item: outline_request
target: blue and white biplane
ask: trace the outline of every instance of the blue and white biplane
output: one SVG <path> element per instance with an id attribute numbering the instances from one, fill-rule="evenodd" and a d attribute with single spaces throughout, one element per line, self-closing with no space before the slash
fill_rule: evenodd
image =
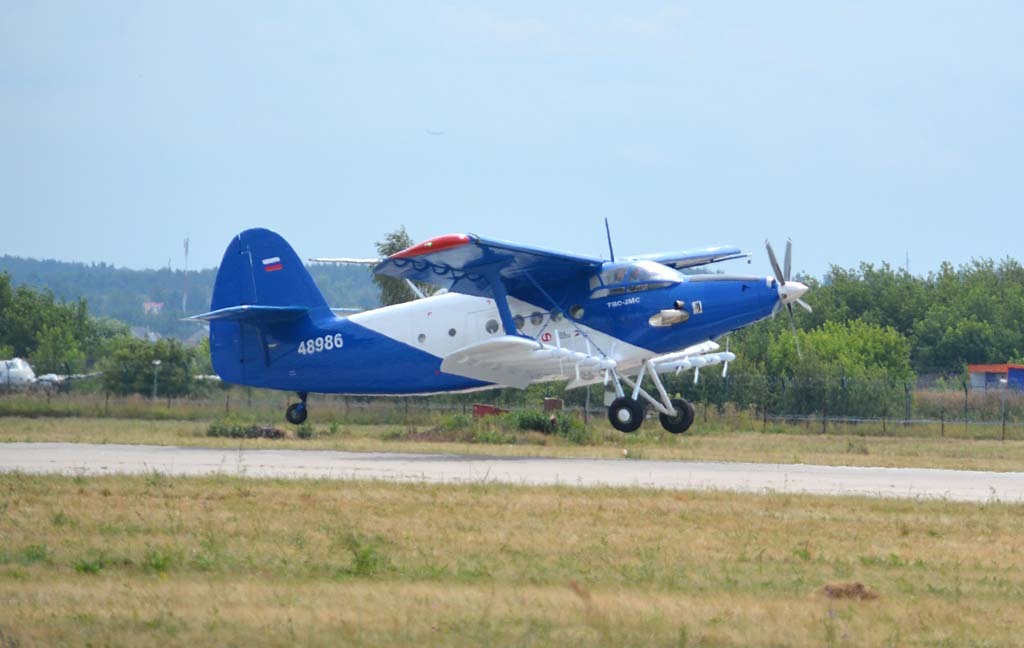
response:
<path id="1" fill-rule="evenodd" d="M 633 432 L 643 423 L 646 403 L 659 413 L 662 427 L 676 434 L 689 429 L 695 412 L 686 400 L 670 398 L 659 375 L 724 363 L 736 358 L 714 341 L 722 336 L 772 315 L 783 306 L 806 305 L 800 298 L 809 288 L 791 278 L 791 244 L 787 244 L 783 271 L 766 241 L 774 277 L 684 274 L 680 270 L 748 256 L 733 246 L 607 260 L 529 247 L 462 233 L 432 238 L 374 263 L 374 273 L 443 288 L 430 297 L 341 317 L 330 308 L 299 257 L 280 235 L 265 229 L 251 229 L 236 235 L 226 250 L 216 278 L 210 312 L 193 318 L 210 322 L 212 366 L 225 382 L 296 392 L 300 401 L 287 407 L 286 420 L 297 425 L 306 420 L 308 393 L 337 393 L 359 395 L 413 395 L 507 387 L 524 388 L 536 382 L 567 380 L 569 388 L 604 383 L 610 423 L 619 431 Z M 655 389 L 644 389 L 645 378 Z"/>

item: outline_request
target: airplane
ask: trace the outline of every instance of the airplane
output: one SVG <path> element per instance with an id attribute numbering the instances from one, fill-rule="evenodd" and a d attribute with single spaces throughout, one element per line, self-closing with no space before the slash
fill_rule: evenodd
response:
<path id="1" fill-rule="evenodd" d="M 225 382 L 296 392 L 300 401 L 289 405 L 284 418 L 294 425 L 306 421 L 309 393 L 338 393 L 356 395 L 419 395 L 505 387 L 524 388 L 539 381 L 566 380 L 568 389 L 602 383 L 612 391 L 605 400 L 611 425 L 622 432 L 634 432 L 643 424 L 646 403 L 658 413 L 661 425 L 672 434 L 686 432 L 695 420 L 692 404 L 669 396 L 659 375 L 720 364 L 725 372 L 736 355 L 721 350 L 715 339 L 770 316 L 785 306 L 793 318 L 793 304 L 811 308 L 801 299 L 809 287 L 791 279 L 791 242 L 787 243 L 783 272 L 766 240 L 774 277 L 686 274 L 680 271 L 750 255 L 728 246 L 629 257 L 616 261 L 609 241 L 611 260 L 547 250 L 462 233 L 434 237 L 376 262 L 374 273 L 438 286 L 443 289 L 430 296 L 345 316 L 333 312 L 292 247 L 279 234 L 259 227 L 241 232 L 229 243 L 216 276 L 210 311 L 190 318 L 209 322 L 212 367 Z M 655 389 L 642 387 L 647 378 Z"/>
<path id="2" fill-rule="evenodd" d="M 37 383 L 37 378 L 30 364 L 22 358 L 14 358 L 6 360 L 0 360 L 0 387 L 7 389 L 15 389 L 26 388 Z"/>
<path id="3" fill-rule="evenodd" d="M 69 381 L 82 379 L 101 375 L 102 372 L 95 372 L 87 374 L 61 374 L 49 373 L 37 376 L 32 367 L 27 361 L 21 358 L 15 358 L 7 360 L 0 360 L 0 389 L 56 388 Z"/>

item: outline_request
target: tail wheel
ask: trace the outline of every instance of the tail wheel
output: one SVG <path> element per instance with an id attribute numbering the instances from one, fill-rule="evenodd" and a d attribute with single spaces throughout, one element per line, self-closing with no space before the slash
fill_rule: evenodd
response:
<path id="1" fill-rule="evenodd" d="M 676 411 L 676 415 L 671 417 L 664 414 L 659 414 L 660 422 L 664 429 L 674 434 L 678 434 L 686 432 L 691 426 L 695 417 L 695 412 L 691 404 L 682 399 L 672 399 L 671 402 Z"/>
<path id="2" fill-rule="evenodd" d="M 625 433 L 630 433 L 635 431 L 639 428 L 643 421 L 644 413 L 644 409 L 642 405 L 636 401 L 628 397 L 619 397 L 612 402 L 608 409 L 608 415 L 611 425 L 616 429 Z"/>
<path id="3" fill-rule="evenodd" d="M 301 425 L 307 418 L 308 412 L 305 403 L 293 403 L 286 409 L 285 417 L 288 422 L 294 425 Z"/>

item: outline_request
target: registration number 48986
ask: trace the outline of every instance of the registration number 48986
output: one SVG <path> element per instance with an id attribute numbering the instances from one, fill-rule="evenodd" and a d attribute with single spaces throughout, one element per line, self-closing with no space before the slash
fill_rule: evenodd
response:
<path id="1" fill-rule="evenodd" d="M 305 355 L 342 348 L 343 344 L 343 337 L 341 333 L 336 334 L 311 338 L 299 343 L 298 350 L 298 354 Z"/>

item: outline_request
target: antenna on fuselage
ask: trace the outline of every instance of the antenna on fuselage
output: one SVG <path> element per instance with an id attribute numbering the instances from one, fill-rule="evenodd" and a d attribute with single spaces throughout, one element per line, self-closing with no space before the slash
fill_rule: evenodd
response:
<path id="1" fill-rule="evenodd" d="M 606 233 L 607 237 L 610 256 L 610 261 L 614 263 L 615 259 L 614 252 L 611 239 L 609 223 L 607 217 L 604 220 L 606 228 Z"/>

